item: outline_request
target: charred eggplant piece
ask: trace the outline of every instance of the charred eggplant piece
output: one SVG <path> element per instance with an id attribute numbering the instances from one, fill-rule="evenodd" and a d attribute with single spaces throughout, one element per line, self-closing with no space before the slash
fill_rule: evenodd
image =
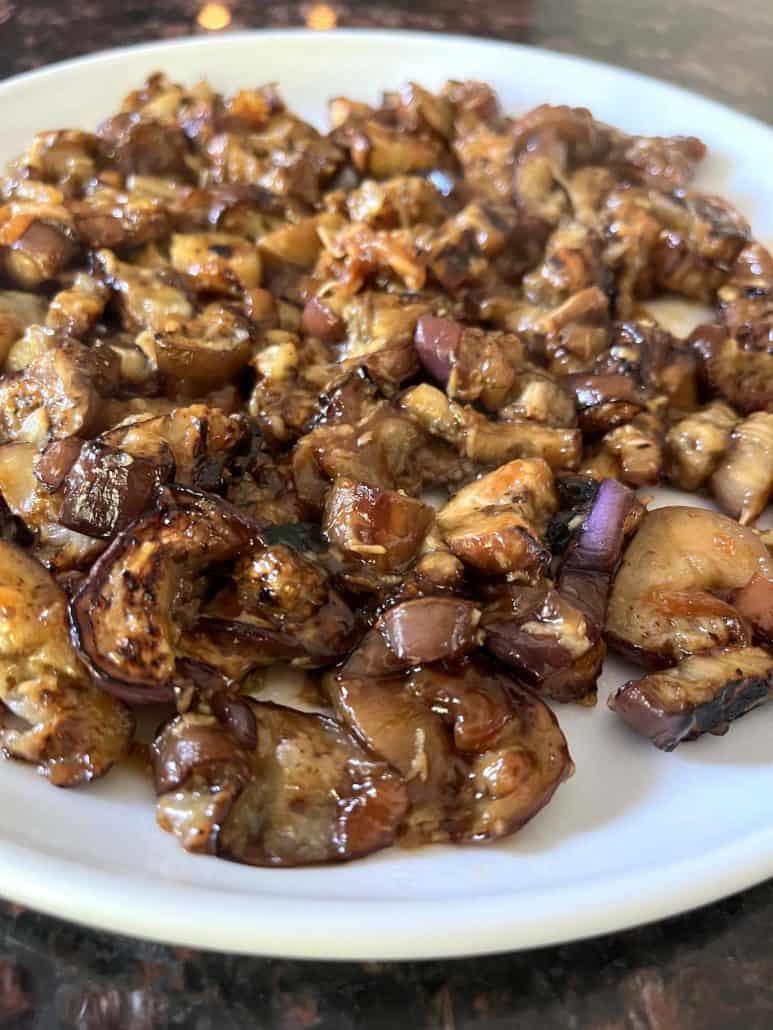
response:
<path id="1" fill-rule="evenodd" d="M 773 694 L 773 659 L 767 651 L 757 647 L 728 647 L 708 651 L 685 658 L 675 666 L 628 682 L 609 698 L 609 707 L 619 715 L 636 731 L 662 750 L 671 751 L 684 741 L 689 741 L 705 733 L 725 734 L 731 722 L 767 701 Z"/>
<path id="2" fill-rule="evenodd" d="M 549 554 L 542 540 L 548 521 L 558 507 L 552 474 L 547 464 L 539 459 L 512 461 L 462 488 L 437 514 L 438 527 L 449 549 L 466 564 L 484 574 L 522 573 L 532 575 L 546 569 L 549 562 Z"/>
<path id="3" fill-rule="evenodd" d="M 97 562 L 70 605 L 74 644 L 99 684 L 109 692 L 136 704 L 175 699 L 175 688 L 190 686 L 191 678 L 178 663 L 183 656 L 177 648 L 185 622 L 194 623 L 197 610 L 193 579 L 214 563 L 232 559 L 260 539 L 257 525 L 226 503 L 212 497 L 175 487 L 162 500 L 159 510 L 143 516 L 120 534 Z"/>

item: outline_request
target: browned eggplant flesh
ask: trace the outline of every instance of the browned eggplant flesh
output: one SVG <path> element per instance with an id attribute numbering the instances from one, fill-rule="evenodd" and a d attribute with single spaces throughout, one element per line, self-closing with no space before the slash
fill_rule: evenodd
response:
<path id="1" fill-rule="evenodd" d="M 548 105 L 511 117 L 485 83 L 449 81 L 434 93 L 413 82 L 369 104 L 337 96 L 322 132 L 289 110 L 275 84 L 220 95 L 206 82 L 178 83 L 158 71 L 125 97 L 116 113 L 94 129 L 40 132 L 0 176 L 0 751 L 68 787 L 100 777 L 128 756 L 139 706 L 162 706 L 153 750 L 159 823 L 187 849 L 253 865 L 277 867 L 348 861 L 394 844 L 487 841 L 517 832 L 547 804 L 574 768 L 552 705 L 593 705 L 608 646 L 646 667 L 648 674 L 619 691 L 611 707 L 661 748 L 717 731 L 767 697 L 767 650 L 773 647 L 773 558 L 759 524 L 773 495 L 773 260 L 740 211 L 692 183 L 707 148 L 694 136 L 634 136 L 599 121 L 586 108 Z M 710 307 L 710 316 L 685 339 L 658 323 L 645 302 L 673 294 Z M 662 482 L 711 495 L 722 512 L 676 507 L 647 512 L 646 491 Z M 270 693 L 283 678 L 299 683 L 325 715 L 287 707 Z"/>

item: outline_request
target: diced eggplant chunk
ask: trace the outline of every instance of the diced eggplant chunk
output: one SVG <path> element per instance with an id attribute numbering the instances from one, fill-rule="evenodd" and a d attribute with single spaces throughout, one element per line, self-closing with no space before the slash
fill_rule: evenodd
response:
<path id="1" fill-rule="evenodd" d="M 603 480 L 571 544 L 563 556 L 558 568 L 557 587 L 560 595 L 586 616 L 594 638 L 604 626 L 611 581 L 620 561 L 626 541 L 636 530 L 643 515 L 643 508 L 633 492 L 614 480 Z"/>
<path id="2" fill-rule="evenodd" d="M 215 498 L 175 487 L 159 509 L 140 518 L 119 535 L 95 565 L 71 604 L 72 633 L 79 652 L 101 686 L 115 695 L 139 704 L 175 698 L 175 688 L 190 685 L 190 677 L 179 665 L 178 645 L 183 625 L 195 623 L 198 607 L 196 587 L 204 586 L 199 575 L 215 563 L 234 558 L 259 538 L 257 526 L 234 508 Z"/>
<path id="3" fill-rule="evenodd" d="M 675 506 L 648 512 L 629 547 L 612 587 L 606 619 L 606 635 L 610 645 L 631 659 L 649 667 L 662 668 L 698 652 L 722 646 L 742 646 L 749 643 L 753 625 L 744 617 L 723 597 L 746 586 L 757 573 L 773 580 L 773 563 L 763 541 L 753 531 L 724 516 L 704 509 Z"/>
<path id="4" fill-rule="evenodd" d="M 60 521 L 64 498 L 61 481 L 55 489 L 42 481 L 39 473 L 51 448 L 74 441 L 75 437 L 51 445 L 39 456 L 34 444 L 16 443 L 0 446 L 0 494 L 10 510 L 32 534 L 31 550 L 37 559 L 54 572 L 60 573 L 89 567 L 106 546 L 103 542 L 65 527 Z M 78 451 L 83 442 L 78 440 Z"/>
<path id="5" fill-rule="evenodd" d="M 560 702 L 577 701 L 586 704 L 595 704 L 596 683 L 606 651 L 596 628 L 590 625 L 585 615 L 561 596 L 558 591 L 544 582 L 532 587 L 512 587 L 502 599 L 485 608 L 481 623 L 487 650 L 512 669 L 541 695 Z"/>
<path id="6" fill-rule="evenodd" d="M 249 622 L 254 619 L 282 634 L 284 639 L 293 642 L 295 663 L 308 666 L 329 664 L 348 653 L 361 631 L 358 618 L 333 586 L 326 570 L 311 557 L 283 544 L 275 544 L 257 550 L 241 559 L 237 564 L 234 573 L 237 594 L 237 618 Z"/>
<path id="7" fill-rule="evenodd" d="M 78 250 L 76 236 L 70 225 L 41 218 L 30 217 L 25 219 L 27 226 L 16 237 L 5 246 L 0 245 L 0 265 L 13 284 L 23 289 L 33 289 L 53 279 L 66 268 Z"/>
<path id="8" fill-rule="evenodd" d="M 393 844 L 407 807 L 406 789 L 401 777 L 380 758 L 365 750 L 347 730 L 330 718 L 240 698 L 221 699 L 216 694 L 212 706 L 217 715 L 193 714 L 179 716 L 162 730 L 153 747 L 159 825 L 174 834 L 186 850 L 211 853 L 253 866 L 290 867 L 352 860 Z"/>
<path id="9" fill-rule="evenodd" d="M 152 505 L 158 488 L 170 470 L 146 458 L 137 457 L 94 440 L 83 445 L 75 462 L 67 474 L 63 489 L 64 497 L 59 522 L 67 528 L 92 537 L 110 539 L 123 530 Z"/>
<path id="10" fill-rule="evenodd" d="M 248 439 L 248 423 L 244 416 L 228 414 L 218 408 L 199 403 L 171 409 L 167 414 L 130 417 L 102 435 L 101 441 L 108 446 L 119 449 L 135 457 L 146 459 L 162 467 L 172 466 L 176 483 L 208 491 L 219 491 L 222 487 L 224 467 Z"/>
<path id="11" fill-rule="evenodd" d="M 94 427 L 98 412 L 99 395 L 96 387 L 102 375 L 99 356 L 76 341 L 68 338 L 59 339 L 52 334 L 46 341 L 47 348 L 33 358 L 23 370 L 0 376 L 0 442 L 16 440 L 34 442 L 42 447 L 50 440 L 85 434 Z"/>
<path id="12" fill-rule="evenodd" d="M 472 602 L 452 597 L 429 596 L 401 602 L 390 607 L 378 617 L 373 627 L 350 656 L 344 667 L 347 676 L 384 676 L 426 662 L 449 661 L 470 653 L 479 646 L 481 635 L 478 628 L 482 611 Z"/>
<path id="13" fill-rule="evenodd" d="M 198 291 L 206 293 L 238 294 L 242 290 L 248 290 L 260 285 L 261 271 L 260 257 L 257 247 L 241 237 L 225 233 L 203 233 L 199 234 L 173 234 L 170 243 L 170 258 L 172 266 L 179 272 L 191 277 Z"/>
<path id="14" fill-rule="evenodd" d="M 500 574 L 520 572 L 531 575 L 545 570 L 549 562 L 549 553 L 542 540 L 549 519 L 555 511 L 557 504 L 552 474 L 547 464 L 539 458 L 512 461 L 462 488 L 438 513 L 438 527 L 449 549 L 466 564 L 485 574 Z"/>
<path id="15" fill-rule="evenodd" d="M 686 657 L 675 666 L 628 682 L 609 698 L 609 706 L 637 732 L 662 750 L 671 751 L 684 741 L 689 741 L 705 733 L 724 734 L 731 722 L 767 701 L 773 694 L 773 656 L 759 647 L 726 647 Z"/>
<path id="16" fill-rule="evenodd" d="M 91 681 L 69 639 L 66 596 L 39 563 L 12 544 L 0 540 L 0 745 L 4 754 L 34 764 L 56 786 L 74 786 L 102 776 L 128 753 L 134 729 L 134 719 L 124 704 L 99 690 Z"/>
<path id="17" fill-rule="evenodd" d="M 327 496 L 323 516 L 323 526 L 328 539 L 345 553 L 385 571 L 394 571 L 406 566 L 417 554 L 434 518 L 433 511 L 428 505 L 395 491 L 385 490 L 343 477 L 336 480 Z"/>

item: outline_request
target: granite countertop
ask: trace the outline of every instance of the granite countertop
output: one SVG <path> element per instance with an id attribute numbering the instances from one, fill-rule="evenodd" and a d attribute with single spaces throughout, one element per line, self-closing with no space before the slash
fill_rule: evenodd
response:
<path id="1" fill-rule="evenodd" d="M 650 927 L 569 945 L 491 958 L 406 964 L 321 964 L 222 956 L 140 942 L 83 929 L 0 901 L 0 1027 L 148 1030 L 175 1027 L 203 1030 L 307 1030 L 506 1030 L 769 1030 L 773 1023 L 773 881 L 712 906 Z M 690 87 L 773 123 L 773 6 L 769 0 L 680 0 L 402 0 L 392 3 L 259 3 L 255 0 L 225 0 L 233 28 L 299 26 L 308 19 L 335 20 L 341 26 L 405 28 L 471 33 L 530 43 L 625 65 Z M 83 0 L 75 6 L 48 0 L 0 0 L 0 78 L 105 47 L 198 33 L 208 18 L 198 0 Z"/>

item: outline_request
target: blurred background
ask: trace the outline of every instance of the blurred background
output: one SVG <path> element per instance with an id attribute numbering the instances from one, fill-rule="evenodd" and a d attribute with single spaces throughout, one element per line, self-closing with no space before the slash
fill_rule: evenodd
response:
<path id="1" fill-rule="evenodd" d="M 300 26 L 327 32 L 339 27 L 376 27 L 462 33 L 528 43 L 623 65 L 690 87 L 766 120 L 773 120 L 773 3 L 769 0 L 627 0 L 398 0 L 392 3 L 351 0 L 347 2 L 263 3 L 255 0 L 84 0 L 74 5 L 55 0 L 0 0 L 0 75 L 5 76 L 86 52 L 155 39 L 256 28 Z"/>

